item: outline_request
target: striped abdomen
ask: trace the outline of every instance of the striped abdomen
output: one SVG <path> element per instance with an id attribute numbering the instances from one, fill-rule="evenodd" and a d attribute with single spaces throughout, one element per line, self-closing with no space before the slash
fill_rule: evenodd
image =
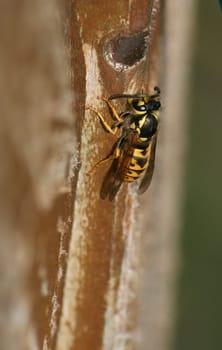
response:
<path id="1" fill-rule="evenodd" d="M 142 142 L 136 146 L 134 150 L 130 161 L 127 168 L 126 167 L 123 181 L 128 182 L 132 182 L 138 179 L 144 172 L 147 168 L 149 163 L 150 153 L 150 142 L 146 141 L 147 142 Z"/>

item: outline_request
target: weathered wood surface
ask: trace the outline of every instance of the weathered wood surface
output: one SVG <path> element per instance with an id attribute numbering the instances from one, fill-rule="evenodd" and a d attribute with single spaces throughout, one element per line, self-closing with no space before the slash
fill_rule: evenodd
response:
<path id="1" fill-rule="evenodd" d="M 134 93 L 143 90 L 149 92 L 159 83 L 158 73 L 159 69 L 160 0 L 84 1 L 34 1 L 22 0 L 11 2 L 4 0 L 0 6 L 0 29 L 1 47 L 0 64 L 1 118 L 0 133 L 1 167 L 0 171 L 1 189 L 0 209 L 1 215 L 0 257 L 1 275 L 1 349 L 109 350 L 114 349 L 136 349 L 139 339 L 144 339 L 145 328 L 141 319 L 141 308 L 146 298 L 152 301 L 152 289 L 146 297 L 140 293 L 144 250 L 140 248 L 145 234 L 154 241 L 152 221 L 159 214 L 158 207 L 164 185 L 162 187 L 161 158 L 148 196 L 139 200 L 136 193 L 136 185 L 124 186 L 114 202 L 102 201 L 99 197 L 99 190 L 106 166 L 86 176 L 93 164 L 107 154 L 115 138 L 105 133 L 92 113 L 84 109 L 88 105 L 94 105 L 109 117 L 101 97 L 123 92 Z M 120 111 L 125 107 L 124 102 L 119 105 Z M 138 329 L 138 314 L 142 327 Z M 155 260 L 160 254 L 154 250 Z M 159 293 L 159 284 L 154 292 Z"/>

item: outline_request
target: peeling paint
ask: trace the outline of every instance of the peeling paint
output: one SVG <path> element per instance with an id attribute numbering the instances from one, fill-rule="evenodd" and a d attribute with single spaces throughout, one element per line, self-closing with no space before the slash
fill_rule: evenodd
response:
<path id="1" fill-rule="evenodd" d="M 58 270 L 57 279 L 58 282 L 61 282 L 62 276 L 63 278 L 64 271 L 62 267 L 63 266 L 59 266 Z"/>
<path id="2" fill-rule="evenodd" d="M 84 121 L 83 130 L 81 140 L 81 147 L 80 156 L 82 164 L 79 174 L 77 186 L 74 213 L 74 221 L 72 229 L 72 235 L 70 243 L 68 263 L 65 284 L 61 318 L 56 347 L 57 350 L 67 350 L 71 349 L 75 340 L 76 319 L 77 297 L 81 279 L 83 278 L 83 271 L 81 267 L 80 258 L 84 253 L 86 244 L 85 239 L 85 231 L 89 224 L 88 219 L 85 215 L 90 198 L 84 195 L 89 192 L 87 187 L 90 186 L 90 179 L 86 180 L 85 174 L 90 170 L 88 162 L 88 157 L 90 145 L 90 141 L 95 132 L 95 127 L 90 118 L 89 113 L 87 113 L 87 117 Z M 95 97 L 101 95 L 99 80 L 99 71 L 96 52 L 89 44 L 84 44 L 83 48 L 86 64 L 87 71 L 86 74 L 86 82 L 88 95 L 86 97 L 86 104 L 90 104 Z M 92 145 L 93 149 L 93 153 L 95 153 L 95 145 Z"/>
<path id="3" fill-rule="evenodd" d="M 58 268 L 57 277 L 57 281 L 60 282 L 62 278 L 64 273 L 63 264 L 63 257 L 66 257 L 68 254 L 67 250 L 64 247 L 64 241 L 65 235 L 68 231 L 68 224 L 63 218 L 59 216 L 57 220 L 57 230 L 60 234 L 59 255 L 58 253 Z"/>
<path id="4" fill-rule="evenodd" d="M 45 336 L 43 341 L 43 345 L 42 350 L 49 350 L 48 342 L 48 338 L 49 337 Z"/>
<path id="5" fill-rule="evenodd" d="M 59 310 L 60 306 L 59 302 L 58 304 L 58 299 L 56 294 L 54 292 L 54 294 L 51 300 L 52 304 L 52 311 L 50 321 L 50 334 L 52 338 L 55 334 L 57 329 L 57 311 Z"/>

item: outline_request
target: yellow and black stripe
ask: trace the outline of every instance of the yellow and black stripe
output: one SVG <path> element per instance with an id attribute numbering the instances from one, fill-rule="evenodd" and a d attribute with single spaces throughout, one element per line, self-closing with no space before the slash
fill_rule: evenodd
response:
<path id="1" fill-rule="evenodd" d="M 135 148 L 129 166 L 126 170 L 125 174 L 124 175 L 124 181 L 127 182 L 132 182 L 138 179 L 144 172 L 147 168 L 149 160 L 150 150 L 150 148 L 148 144 L 144 142 L 140 144 L 142 145 L 137 145 L 137 148 Z"/>

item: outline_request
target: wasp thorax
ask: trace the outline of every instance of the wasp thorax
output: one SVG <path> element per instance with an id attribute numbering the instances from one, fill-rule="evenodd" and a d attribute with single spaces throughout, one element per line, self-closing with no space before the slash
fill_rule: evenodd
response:
<path id="1" fill-rule="evenodd" d="M 152 114 L 148 116 L 147 116 L 143 125 L 140 130 L 140 137 L 150 139 L 157 131 L 158 125 L 158 121 Z"/>

